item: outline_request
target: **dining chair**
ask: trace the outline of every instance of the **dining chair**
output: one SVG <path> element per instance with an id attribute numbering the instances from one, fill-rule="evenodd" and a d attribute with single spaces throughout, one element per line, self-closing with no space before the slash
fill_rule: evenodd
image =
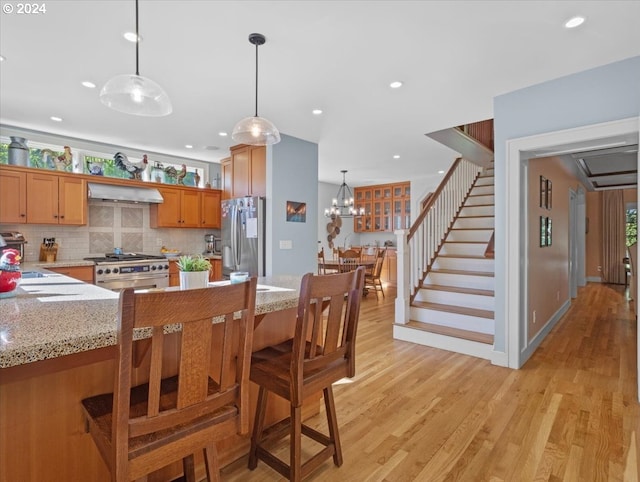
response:
<path id="1" fill-rule="evenodd" d="M 333 274 L 339 272 L 335 269 L 331 268 L 327 268 L 326 265 L 324 253 L 324 248 L 320 248 L 322 249 L 318 252 L 318 274 L 320 275 L 329 274 Z"/>
<path id="2" fill-rule="evenodd" d="M 365 277 L 365 290 L 370 287 L 376 292 L 376 296 L 377 298 L 379 290 L 383 294 L 383 298 L 385 297 L 381 276 L 384 262 L 384 258 L 386 253 L 386 248 L 378 250 L 375 258 L 375 262 L 372 268 L 366 272 Z"/>
<path id="3" fill-rule="evenodd" d="M 249 374 L 253 335 L 256 288 L 256 277 L 245 282 L 213 288 L 188 290 L 136 292 L 131 288 L 120 292 L 117 333 L 114 392 L 81 400 L 89 431 L 111 474 L 111 481 L 123 482 L 138 479 L 171 463 L 182 460 L 186 481 L 195 481 L 194 454 L 203 449 L 208 480 L 220 480 L 215 442 L 238 433 L 244 434 L 249 432 Z M 149 330 L 151 334 L 150 359 L 148 364 L 134 362 L 134 332 L 137 328 Z M 174 357 L 163 357 L 163 348 L 168 336 L 178 336 L 179 351 L 176 376 L 161 377 L 175 368 L 166 364 Z M 132 386 L 132 378 L 149 380 L 146 384 Z M 169 335 L 164 332 L 175 331 L 176 323 L 181 325 L 180 332 Z M 233 319 L 237 311 L 241 317 Z"/>
<path id="4" fill-rule="evenodd" d="M 360 258 L 360 253 L 352 249 L 349 249 L 345 251 L 339 250 L 338 255 L 338 262 L 339 272 L 343 273 L 355 270 L 359 266 Z"/>
<path id="5" fill-rule="evenodd" d="M 300 481 L 318 467 L 328 458 L 332 456 L 335 465 L 340 466 L 343 462 L 332 384 L 345 377 L 352 378 L 355 374 L 355 344 L 364 278 L 364 267 L 347 273 L 320 276 L 309 273 L 304 276 L 301 283 L 294 337 L 280 345 L 268 347 L 253 354 L 250 379 L 259 386 L 259 390 L 248 464 L 249 469 L 255 469 L 260 459 L 291 481 Z M 305 397 L 323 391 L 329 436 L 302 423 L 302 404 Z M 271 393 L 290 401 L 290 417 L 264 429 L 268 393 Z M 325 446 L 318 453 L 302 462 L 302 434 Z M 287 464 L 268 450 L 272 445 L 289 434 L 289 460 Z"/>

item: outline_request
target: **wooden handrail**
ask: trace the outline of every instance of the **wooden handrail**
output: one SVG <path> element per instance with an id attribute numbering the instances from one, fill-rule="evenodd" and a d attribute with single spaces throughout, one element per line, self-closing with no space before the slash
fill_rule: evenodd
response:
<path id="1" fill-rule="evenodd" d="M 407 239 L 409 242 L 427 215 L 429 210 L 438 198 L 440 194 L 444 189 L 448 182 L 448 181 L 453 175 L 458 165 L 462 161 L 462 157 L 457 157 L 454 162 L 445 176 L 420 213 L 418 217 L 410 229 Z"/>

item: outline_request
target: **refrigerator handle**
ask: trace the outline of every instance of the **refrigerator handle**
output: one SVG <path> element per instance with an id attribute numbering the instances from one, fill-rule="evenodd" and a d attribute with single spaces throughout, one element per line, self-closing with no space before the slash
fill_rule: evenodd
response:
<path id="1" fill-rule="evenodd" d="M 234 212 L 234 223 L 233 227 L 234 243 L 234 253 L 235 269 L 239 268 L 241 261 L 241 251 L 240 247 L 241 237 L 241 230 L 240 211 L 236 205 Z"/>

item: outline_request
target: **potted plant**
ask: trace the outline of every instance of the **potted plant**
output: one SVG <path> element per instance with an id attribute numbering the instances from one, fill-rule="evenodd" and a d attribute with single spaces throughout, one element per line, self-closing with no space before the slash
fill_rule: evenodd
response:
<path id="1" fill-rule="evenodd" d="M 180 256 L 177 261 L 177 266 L 180 272 L 180 285 L 181 289 L 190 289 L 203 288 L 207 287 L 209 279 L 209 272 L 211 269 L 211 265 L 210 260 L 199 254 L 198 255 L 192 256 L 188 255 Z"/>

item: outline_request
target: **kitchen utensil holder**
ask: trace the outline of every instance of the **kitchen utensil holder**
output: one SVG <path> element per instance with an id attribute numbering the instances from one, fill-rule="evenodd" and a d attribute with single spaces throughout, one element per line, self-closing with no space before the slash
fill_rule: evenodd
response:
<path id="1" fill-rule="evenodd" d="M 55 243 L 49 246 L 43 243 L 40 247 L 39 261 L 51 262 L 55 262 L 57 258 L 58 250 L 58 245 L 59 244 Z"/>

